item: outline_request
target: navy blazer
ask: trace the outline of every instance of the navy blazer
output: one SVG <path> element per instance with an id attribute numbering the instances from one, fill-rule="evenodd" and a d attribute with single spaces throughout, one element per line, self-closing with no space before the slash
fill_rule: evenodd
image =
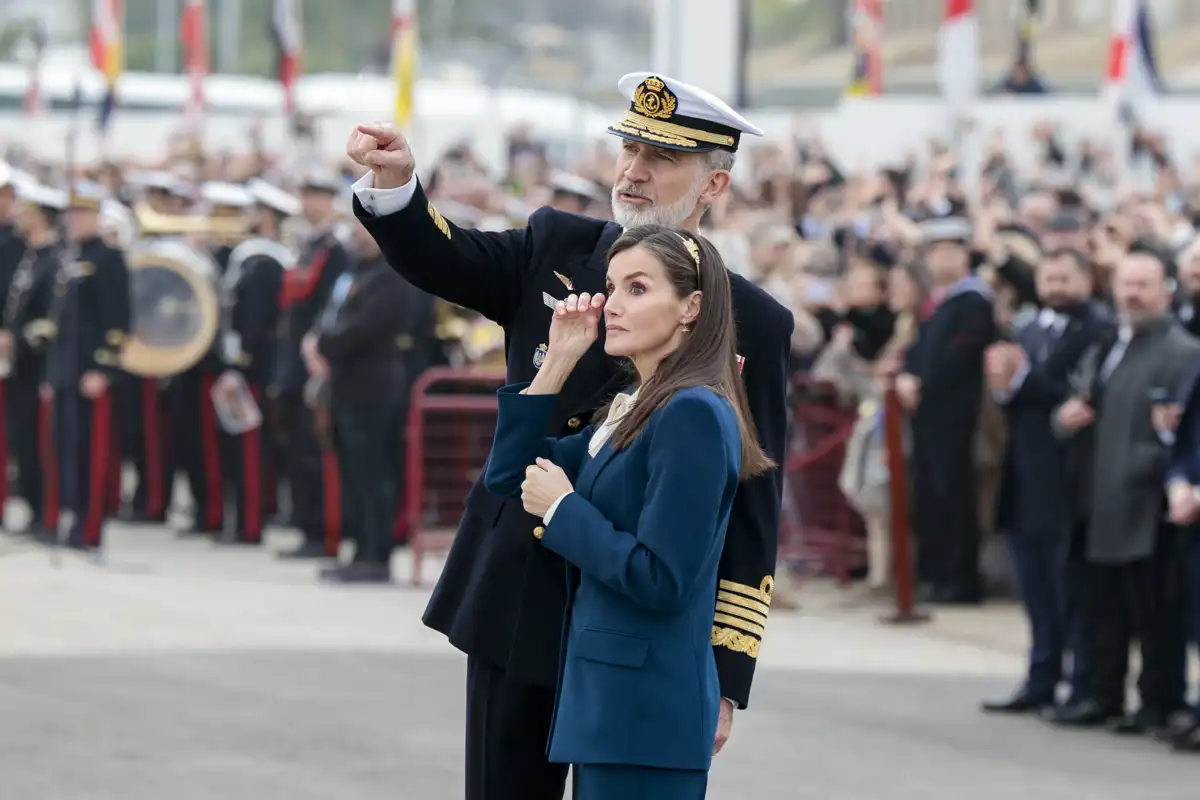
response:
<path id="1" fill-rule="evenodd" d="M 709 769 L 720 704 L 719 685 L 711 641 L 717 574 L 740 468 L 741 442 L 733 406 L 710 390 L 697 387 L 681 390 L 649 419 L 644 429 L 628 447 L 616 452 L 608 441 L 593 458 L 587 450 L 595 425 L 562 439 L 544 437 L 558 396 L 518 394 L 528 383 L 501 388 L 497 429 L 485 480 L 488 490 L 509 498 L 519 497 L 527 466 L 540 456 L 550 459 L 568 474 L 576 491 L 564 498 L 541 534 L 541 543 L 569 563 L 564 579 L 571 595 L 564 624 L 567 632 L 560 662 L 556 708 L 549 744 L 549 760 L 560 763 L 633 765 L 686 770 Z"/>

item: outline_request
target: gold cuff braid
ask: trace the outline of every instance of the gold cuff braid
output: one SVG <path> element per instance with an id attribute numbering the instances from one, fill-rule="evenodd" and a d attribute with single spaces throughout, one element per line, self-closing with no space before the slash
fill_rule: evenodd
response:
<path id="1" fill-rule="evenodd" d="M 751 635 L 742 633 L 733 629 L 714 625 L 712 629 L 711 642 L 714 647 L 725 647 L 733 651 L 745 654 L 752 658 L 757 659 L 760 648 L 760 640 Z"/>

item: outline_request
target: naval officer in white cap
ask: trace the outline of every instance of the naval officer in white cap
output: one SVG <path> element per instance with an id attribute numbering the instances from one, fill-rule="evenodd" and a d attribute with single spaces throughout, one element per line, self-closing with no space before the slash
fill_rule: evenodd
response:
<path id="1" fill-rule="evenodd" d="M 386 123 L 359 125 L 349 136 L 347 155 L 371 170 L 354 185 L 356 214 L 377 241 L 392 268 L 428 293 L 478 312 L 505 327 L 508 384 L 531 381 L 546 353 L 553 304 L 569 294 L 606 292 L 606 252 L 624 228 L 652 223 L 686 229 L 696 236 L 702 215 L 730 185 L 730 170 L 743 135 L 762 132 L 714 95 L 666 76 L 634 72 L 618 82 L 630 107 L 607 131 L 622 140 L 612 188 L 613 223 L 545 208 L 531 214 L 526 228 L 486 233 L 463 228 L 444 218 L 424 192 L 409 145 L 400 131 Z M 452 549 L 423 619 L 468 656 L 466 800 L 560 800 L 569 765 L 548 762 L 546 748 L 553 716 L 568 590 L 565 563 L 538 542 L 542 520 L 488 493 L 481 480 L 471 489 Z M 714 753 L 730 734 L 734 707 L 745 707 L 771 601 L 782 483 L 778 470 L 742 485 L 735 499 L 722 559 L 711 635 L 723 699 Z M 789 341 L 794 323 L 788 310 L 743 278 L 731 275 L 739 348 L 754 421 L 764 450 L 777 463 L 784 462 Z M 550 433 L 559 437 L 577 432 L 630 378 L 621 364 L 604 353 L 602 335 L 564 386 Z M 595 742 L 594 759 L 640 764 L 623 742 Z"/>

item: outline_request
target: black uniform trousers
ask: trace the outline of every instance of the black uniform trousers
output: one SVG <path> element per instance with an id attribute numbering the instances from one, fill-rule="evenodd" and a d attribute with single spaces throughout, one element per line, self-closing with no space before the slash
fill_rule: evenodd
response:
<path id="1" fill-rule="evenodd" d="M 39 439 L 39 421 L 40 408 L 38 377 L 24 378 L 19 374 L 5 381 L 5 409 L 7 417 L 8 442 L 18 470 L 17 481 L 17 491 L 29 506 L 32 514 L 31 524 L 36 526 L 44 520 L 44 492 L 43 469 Z"/>
<path id="2" fill-rule="evenodd" d="M 980 592 L 979 558 L 980 538 L 975 473 L 974 446 L 978 411 L 948 408 L 945 414 L 922 410 L 914 427 L 914 480 L 918 549 L 918 573 L 920 581 L 931 585 L 938 600 L 969 600 L 977 598 Z"/>
<path id="3" fill-rule="evenodd" d="M 468 656 L 467 676 L 466 800 L 563 800 L 569 765 L 548 762 L 546 756 L 555 703 L 555 689 L 511 680 L 503 669 L 475 656 Z"/>
<path id="4" fill-rule="evenodd" d="M 57 389 L 55 393 L 54 418 L 56 452 L 61 480 L 62 506 L 75 516 L 67 540 L 74 546 L 99 547 L 102 542 L 102 525 L 108 510 L 108 490 L 112 465 L 113 397 L 111 388 L 94 401 L 86 398 L 76 389 Z"/>
<path id="5" fill-rule="evenodd" d="M 116 400 L 119 410 L 119 433 L 125 458 L 133 463 L 137 477 L 131 505 L 135 518 L 150 522 L 164 522 L 170 505 L 173 485 L 172 437 L 167 392 L 161 388 L 158 379 L 122 374 L 116 381 Z"/>
<path id="6" fill-rule="evenodd" d="M 348 403 L 338 398 L 333 402 L 334 437 L 340 476 L 342 519 L 342 535 L 356 541 L 354 561 L 375 564 L 388 564 L 394 545 L 399 489 L 399 409 L 396 403 Z"/>
<path id="7" fill-rule="evenodd" d="M 221 459 L 221 431 L 211 397 L 211 393 L 215 377 L 210 370 L 198 365 L 173 378 L 170 387 L 170 395 L 173 441 L 177 456 L 176 465 L 184 470 L 195 508 L 194 530 L 201 532 L 219 532 L 223 529 L 224 515 L 224 483 Z"/>
<path id="8" fill-rule="evenodd" d="M 1088 563 L 1088 631 L 1091 637 L 1095 701 L 1110 711 L 1124 710 L 1130 641 L 1137 638 L 1141 654 L 1141 669 L 1138 679 L 1138 689 L 1142 707 L 1169 715 L 1184 706 L 1186 657 L 1184 570 L 1179 531 L 1164 522 L 1160 527 L 1155 551 L 1150 558 L 1119 564 Z"/>
<path id="9" fill-rule="evenodd" d="M 291 506 L 291 523 L 303 532 L 306 543 L 321 544 L 325 542 L 323 453 L 317 438 L 314 413 L 306 404 L 301 392 L 280 395 L 280 404 L 284 419 L 286 468 Z"/>
<path id="10" fill-rule="evenodd" d="M 267 410 L 264 406 L 265 393 L 261 385 L 246 381 L 249 389 L 264 416 L 263 423 L 257 428 L 238 435 L 222 434 L 222 454 L 228 483 L 225 498 L 233 502 L 235 513 L 235 540 L 247 544 L 260 544 L 268 515 L 275 512 L 272 507 L 274 492 L 272 485 L 274 478 L 272 442 L 269 434 L 270 422 L 266 418 Z"/>

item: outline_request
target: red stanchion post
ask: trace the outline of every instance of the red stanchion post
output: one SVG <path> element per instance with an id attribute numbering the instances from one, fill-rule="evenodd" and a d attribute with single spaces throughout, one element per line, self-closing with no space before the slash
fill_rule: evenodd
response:
<path id="1" fill-rule="evenodd" d="M 890 475 L 890 519 L 892 538 L 892 559 L 895 588 L 895 612 L 884 620 L 894 624 L 924 622 L 930 618 L 917 610 L 914 564 L 911 551 L 911 526 L 910 522 L 908 465 L 904 448 L 904 411 L 894 387 L 890 387 L 885 395 L 884 419 L 886 456 Z"/>

